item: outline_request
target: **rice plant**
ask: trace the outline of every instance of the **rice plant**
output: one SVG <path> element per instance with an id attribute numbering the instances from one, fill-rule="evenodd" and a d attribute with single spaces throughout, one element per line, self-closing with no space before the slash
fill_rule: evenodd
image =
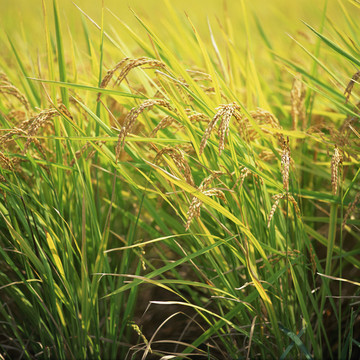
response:
<path id="1" fill-rule="evenodd" d="M 279 13 L 275 19 L 267 18 L 257 4 L 223 2 L 219 16 L 207 16 L 204 2 L 200 17 L 195 4 L 186 3 L 185 15 L 177 4 L 164 0 L 155 8 L 145 4 L 123 13 L 100 2 L 83 6 L 43 0 L 37 9 L 43 31 L 38 49 L 21 40 L 15 27 L 2 38 L 0 88 L 0 346 L 2 359 L 85 359 L 343 359 L 358 358 L 360 341 L 358 304 L 360 279 L 359 185 L 360 124 L 358 89 L 359 71 L 358 2 L 323 3 L 320 10 L 307 0 L 301 6 L 310 19 L 301 18 L 295 4 L 296 23 Z M 26 28 L 26 39 L 36 40 L 36 28 Z M 291 32 L 287 35 L 273 26 L 280 24 Z M 268 6 L 275 12 L 278 1 Z"/>

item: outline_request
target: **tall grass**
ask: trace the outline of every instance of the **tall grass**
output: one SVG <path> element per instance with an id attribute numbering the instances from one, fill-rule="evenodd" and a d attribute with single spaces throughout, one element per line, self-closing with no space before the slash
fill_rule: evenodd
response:
<path id="1" fill-rule="evenodd" d="M 78 6 L 72 10 L 79 16 L 78 31 L 83 31 L 84 43 L 75 42 L 78 34 L 66 33 L 66 19 L 62 17 L 60 1 L 42 2 L 45 36 L 44 52 L 29 54 L 8 34 L 9 61 L 3 61 L 0 82 L 0 191 L 0 289 L 1 299 L 0 344 L 3 358 L 179 359 L 306 358 L 356 358 L 359 353 L 358 311 L 357 304 L 360 241 L 358 213 L 360 136 L 356 65 L 360 66 L 358 27 L 342 0 L 337 6 L 344 19 L 339 23 L 327 18 L 327 1 L 316 24 L 298 23 L 301 35 L 292 34 L 292 54 L 275 47 L 272 33 L 264 28 L 263 20 L 251 14 L 244 1 L 240 1 L 242 32 L 227 10 L 220 20 L 208 19 L 208 29 L 199 29 L 190 14 L 178 14 L 168 1 L 163 2 L 168 19 L 160 31 L 155 17 L 146 20 L 136 13 L 132 13 L 142 30 L 135 31 L 103 5 L 100 24 Z M 111 27 L 105 19 L 109 15 L 117 24 Z M 356 1 L 350 11 L 358 13 Z"/>

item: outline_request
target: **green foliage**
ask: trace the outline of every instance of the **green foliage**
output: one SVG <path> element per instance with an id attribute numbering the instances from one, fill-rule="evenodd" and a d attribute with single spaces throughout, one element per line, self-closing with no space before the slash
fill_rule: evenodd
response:
<path id="1" fill-rule="evenodd" d="M 253 16 L 243 0 L 233 7 L 239 10 L 242 27 L 226 7 L 218 22 L 210 18 L 206 27 L 198 26 L 191 13 L 181 15 L 169 0 L 163 0 L 163 19 L 153 12 L 149 18 L 132 12 L 138 27 L 128 26 L 119 16 L 102 6 L 101 25 L 77 5 L 71 10 L 82 19 L 68 34 L 60 0 L 42 3 L 45 36 L 42 50 L 27 52 L 25 46 L 9 33 L 0 80 L 0 345 L 4 358 L 116 359 L 175 358 L 235 359 L 250 358 L 349 358 L 356 355 L 360 335 L 356 330 L 358 311 L 347 301 L 358 294 L 360 238 L 358 228 L 360 129 L 358 99 L 358 26 L 349 14 L 349 5 L 339 1 L 337 12 L 343 13 L 341 22 L 331 22 L 326 3 L 313 25 L 286 23 L 292 31 L 292 53 L 282 46 L 262 18 Z"/>

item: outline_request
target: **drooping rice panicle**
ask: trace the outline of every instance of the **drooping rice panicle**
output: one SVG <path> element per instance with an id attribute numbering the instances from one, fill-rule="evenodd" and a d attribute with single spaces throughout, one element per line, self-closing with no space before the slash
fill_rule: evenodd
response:
<path id="1" fill-rule="evenodd" d="M 9 142 L 13 140 L 13 136 L 16 135 L 27 138 L 20 155 L 24 155 L 26 154 L 31 143 L 34 142 L 37 148 L 45 159 L 45 150 L 43 145 L 36 139 L 36 135 L 41 127 L 42 127 L 46 124 L 52 119 L 60 114 L 57 109 L 51 108 L 42 111 L 37 115 L 28 119 L 23 121 L 15 127 L 0 137 L 0 145 L 4 145 Z M 20 163 L 20 158 L 15 158 L 12 162 L 13 165 Z M 61 112 L 68 112 L 64 105 L 60 105 Z"/>
<path id="2" fill-rule="evenodd" d="M 300 77 L 296 76 L 294 79 L 291 91 L 290 93 L 291 97 L 291 106 L 292 126 L 293 130 L 297 130 L 299 119 L 304 130 L 305 126 L 306 115 L 305 104 L 306 88 Z"/>
<path id="3" fill-rule="evenodd" d="M 290 191 L 289 190 L 289 179 L 290 165 L 291 157 L 289 145 L 289 138 L 287 138 L 287 141 L 283 141 L 282 149 L 281 162 L 281 172 L 283 180 L 283 187 L 286 192 Z"/>
<path id="4" fill-rule="evenodd" d="M 168 115 L 164 117 L 163 117 L 156 127 L 153 130 L 149 135 L 150 138 L 154 137 L 157 133 L 159 130 L 167 128 L 175 122 L 178 122 L 174 118 Z"/>
<path id="5" fill-rule="evenodd" d="M 100 86 L 100 88 L 106 88 L 111 80 L 114 74 L 129 58 L 126 57 L 116 64 L 112 69 L 108 70 L 106 74 L 102 80 Z M 101 93 L 99 92 L 97 97 L 97 101 L 99 101 L 101 96 Z"/>
<path id="6" fill-rule="evenodd" d="M 360 201 L 360 192 L 358 192 L 355 197 L 354 201 L 353 202 L 349 204 L 349 206 L 344 216 L 342 224 L 343 228 L 345 226 L 347 221 L 349 218 L 354 212 L 356 206 Z"/>
<path id="7" fill-rule="evenodd" d="M 189 207 L 189 209 L 187 213 L 187 221 L 185 225 L 185 230 L 186 232 L 189 228 L 193 219 L 200 216 L 200 208 L 202 204 L 202 200 L 201 202 L 196 196 L 193 196 L 192 201 Z"/>
<path id="8" fill-rule="evenodd" d="M 217 109 L 216 107 L 217 112 L 209 124 L 203 135 L 200 146 L 199 153 L 202 154 L 206 145 L 207 141 L 210 137 L 213 130 L 219 120 L 221 119 L 220 125 L 218 130 L 219 142 L 219 155 L 224 150 L 225 146 L 225 136 L 228 136 L 229 130 L 229 125 L 231 117 L 241 109 L 235 102 L 230 104 L 220 105 Z"/>
<path id="9" fill-rule="evenodd" d="M 189 120 L 192 122 L 204 122 L 209 123 L 211 122 L 210 118 L 206 115 L 202 113 L 196 112 L 191 111 L 193 110 L 187 109 L 186 111 L 188 115 Z"/>
<path id="10" fill-rule="evenodd" d="M 224 200 L 225 200 L 225 195 L 221 190 L 213 188 L 206 190 L 212 181 L 224 173 L 219 171 L 215 171 L 207 177 L 202 181 L 198 188 L 199 191 L 208 196 L 216 196 Z M 203 202 L 194 195 L 191 202 L 189 209 L 187 213 L 187 221 L 185 227 L 186 232 L 189 228 L 193 218 L 200 216 L 200 209 Z"/>
<path id="11" fill-rule="evenodd" d="M 285 197 L 286 195 L 286 193 L 283 193 L 275 195 L 272 197 L 275 201 L 272 207 L 268 217 L 267 227 L 269 228 L 270 227 L 270 223 L 273 216 L 276 210 L 281 199 Z"/>
<path id="12" fill-rule="evenodd" d="M 204 179 L 203 180 L 199 186 L 199 189 L 202 190 L 207 188 L 213 180 L 224 174 L 223 172 L 219 171 L 213 171 L 209 176 Z"/>
<path id="13" fill-rule="evenodd" d="M 250 111 L 250 114 L 253 119 L 258 121 L 259 124 L 265 123 L 275 129 L 283 129 L 280 125 L 279 120 L 270 112 L 264 109 L 258 107 L 255 111 Z"/>
<path id="14" fill-rule="evenodd" d="M 0 160 L 3 164 L 3 166 L 2 167 L 6 169 L 11 169 L 13 168 L 13 164 L 11 160 L 3 154 L 4 153 L 0 151 Z"/>
<path id="15" fill-rule="evenodd" d="M 348 102 L 352 92 L 352 90 L 356 82 L 358 82 L 358 81 L 360 77 L 360 70 L 353 75 L 344 92 L 344 95 L 346 95 L 346 102 Z"/>
<path id="16" fill-rule="evenodd" d="M 54 109 L 48 109 L 39 113 L 33 120 L 29 126 L 26 131 L 27 133 L 27 140 L 25 144 L 23 149 L 22 154 L 26 154 L 27 150 L 29 146 L 33 141 L 35 136 L 39 129 L 41 127 L 48 121 L 52 119 L 54 117 L 59 115 L 58 110 Z"/>
<path id="17" fill-rule="evenodd" d="M 166 67 L 165 63 L 161 61 L 155 59 L 144 57 L 140 57 L 142 58 L 134 59 L 127 59 L 127 63 L 123 68 L 115 83 L 115 85 L 120 85 L 122 81 L 126 78 L 130 71 L 135 68 L 138 67 L 146 66 L 148 68 L 156 68 L 165 69 Z"/>
<path id="18" fill-rule="evenodd" d="M 334 153 L 331 160 L 331 177 L 332 191 L 333 195 L 336 195 L 337 193 L 339 177 L 339 166 L 342 162 L 342 156 L 339 151 L 339 150 L 335 144 Z"/>
<path id="19" fill-rule="evenodd" d="M 152 108 L 155 105 L 160 106 L 166 108 L 171 111 L 176 112 L 172 107 L 168 101 L 161 99 L 149 99 L 142 103 L 139 107 L 135 107 L 131 109 L 130 113 L 127 115 L 123 125 L 120 131 L 116 147 L 116 162 L 120 155 L 120 153 L 124 146 L 125 137 L 130 133 L 139 115 L 146 109 Z"/>
<path id="20" fill-rule="evenodd" d="M 187 215 L 187 221 L 185 227 L 186 232 L 189 228 L 193 219 L 197 217 L 200 217 L 200 214 L 201 206 L 203 202 L 195 196 L 193 196 Z M 210 190 L 206 190 L 202 191 L 203 194 L 207 196 L 215 196 L 225 201 L 226 201 L 225 195 L 224 194 L 221 190 L 217 189 L 208 189 Z"/>
<path id="21" fill-rule="evenodd" d="M 260 183 L 264 183 L 263 182 L 262 178 L 253 172 L 251 171 L 246 167 L 241 167 L 240 174 L 240 175 L 237 179 L 232 187 L 232 189 L 235 189 L 237 185 L 239 189 L 242 187 L 244 182 L 247 177 L 251 175 L 256 179 L 260 181 Z"/>
<path id="22" fill-rule="evenodd" d="M 12 84 L 4 73 L 0 73 L 0 93 L 9 95 L 14 97 L 18 99 L 20 103 L 22 103 L 26 109 L 26 110 L 30 111 L 31 108 L 29 103 L 25 96 L 19 91 L 19 89 Z"/>
<path id="23" fill-rule="evenodd" d="M 240 176 L 236 181 L 233 187 L 233 190 L 236 186 L 240 181 L 239 188 L 241 188 L 244 182 L 246 177 L 250 175 L 251 175 L 251 171 L 248 169 L 249 168 L 243 167 L 240 172 Z"/>
<path id="24" fill-rule="evenodd" d="M 299 208 L 298 204 L 293 196 L 289 194 L 287 194 L 287 197 L 289 201 L 293 204 L 295 211 L 296 215 L 300 218 L 301 218 L 300 208 Z"/>
<path id="25" fill-rule="evenodd" d="M 195 184 L 192 176 L 191 169 L 189 164 L 185 159 L 183 151 L 180 149 L 169 146 L 164 148 L 158 152 L 155 159 L 155 164 L 159 158 L 165 154 L 169 155 L 174 162 L 177 167 L 184 175 L 184 177 L 187 183 L 195 187 Z"/>

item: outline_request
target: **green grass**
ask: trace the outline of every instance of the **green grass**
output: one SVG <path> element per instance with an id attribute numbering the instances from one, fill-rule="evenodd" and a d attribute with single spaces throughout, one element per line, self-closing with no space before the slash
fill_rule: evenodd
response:
<path id="1" fill-rule="evenodd" d="M 0 100 L 0 345 L 2 358 L 119 359 L 233 359 L 258 358 L 345 359 L 358 356 L 359 332 L 357 306 L 360 262 L 359 203 L 348 213 L 360 190 L 359 175 L 360 136 L 357 76 L 348 102 L 344 93 L 360 62 L 356 4 L 322 4 L 322 8 L 311 10 L 311 2 L 303 1 L 304 18 L 294 4 L 287 20 L 272 4 L 273 19 L 265 17 L 259 5 L 225 4 L 217 18 L 197 13 L 195 3 L 184 15 L 178 6 L 164 0 L 160 8 L 144 14 L 139 6 L 125 16 L 102 3 L 94 14 L 81 4 L 69 10 L 61 1 L 43 1 L 39 13 L 45 30 L 38 50 L 20 40 L 14 24 L 8 25 L 1 56 Z M 123 58 L 129 58 L 114 74 L 106 89 L 101 80 Z M 219 117 L 202 153 L 200 144 L 213 117 Z M 144 57 L 156 60 L 149 65 L 135 66 L 133 60 Z M 26 38 L 36 38 L 36 22 L 32 31 L 25 18 Z M 122 84 L 113 86 L 119 74 L 130 66 Z M 343 161 L 332 167 L 336 146 Z M 273 25 L 277 22 L 290 32 L 290 38 Z M 172 122 L 150 134 L 163 119 Z M 302 95 L 295 95 L 294 86 L 302 87 Z M 295 25 L 290 17 L 294 13 L 299 21 Z M 225 135 L 225 148 L 220 154 L 219 150 Z M 229 119 L 223 109 L 235 113 Z M 292 115 L 297 108 L 297 120 Z"/>

